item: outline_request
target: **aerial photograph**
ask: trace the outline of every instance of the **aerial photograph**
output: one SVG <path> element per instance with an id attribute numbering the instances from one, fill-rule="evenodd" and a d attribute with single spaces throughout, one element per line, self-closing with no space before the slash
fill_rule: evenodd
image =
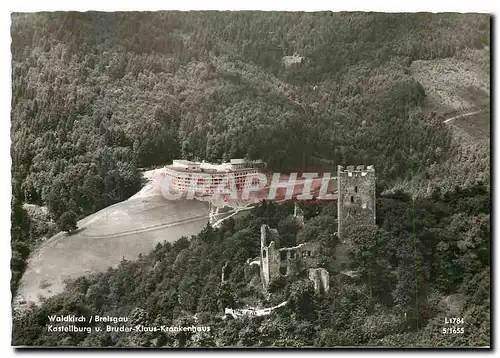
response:
<path id="1" fill-rule="evenodd" d="M 373 349 L 384 348 L 433 349 L 491 348 L 491 286 L 490 40 L 493 16 L 487 13 L 239 11 L 168 11 L 11 12 L 11 92 L 10 117 L 11 198 L 10 237 L 11 346 L 17 349 L 48 348 L 264 349 L 269 348 Z"/>

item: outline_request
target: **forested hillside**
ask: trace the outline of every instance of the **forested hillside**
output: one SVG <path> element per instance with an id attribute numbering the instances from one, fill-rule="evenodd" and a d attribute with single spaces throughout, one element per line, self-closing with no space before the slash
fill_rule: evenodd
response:
<path id="1" fill-rule="evenodd" d="M 399 192 L 379 199 L 377 203 L 378 230 L 369 233 L 361 231 L 352 237 L 354 244 L 348 253 L 350 260 L 345 269 L 357 271 L 359 277 L 351 278 L 333 267 L 337 243 L 331 231 L 336 229 L 335 207 L 306 207 L 306 225 L 297 236 L 297 240 L 319 240 L 323 248 L 320 259 L 332 277 L 330 291 L 325 295 L 315 295 L 311 282 L 301 276 L 276 281 L 271 284 L 271 298 L 267 300 L 261 289 L 258 271 L 245 264 L 248 258 L 258 256 L 260 248 L 260 225 L 273 223 L 279 229 L 282 238 L 293 238 L 285 245 L 293 245 L 298 229 L 289 223 L 293 205 L 263 204 L 244 218 L 225 222 L 223 227 L 216 231 L 209 226 L 200 234 L 190 239 L 182 238 L 173 244 L 158 244 L 155 250 L 133 262 L 123 260 L 118 268 L 88 277 L 83 277 L 70 284 L 64 293 L 47 299 L 41 306 L 15 318 L 12 342 L 16 345 L 65 346 L 217 347 L 230 346 L 321 347 L 344 346 L 397 346 L 433 347 L 482 346 L 489 345 L 490 317 L 489 193 L 482 184 L 466 190 L 458 190 L 443 195 L 436 190 L 430 198 L 413 201 L 409 196 Z M 132 318 L 127 325 L 210 326 L 210 333 L 125 333 L 121 332 L 55 333 L 47 331 L 48 315 L 126 316 Z M 285 300 L 289 303 L 271 316 L 222 320 L 225 307 L 242 307 L 250 302 L 257 302 L 269 306 Z M 445 317 L 464 317 L 464 334 L 443 334 Z M 221 283 L 221 269 L 227 262 L 231 269 L 228 281 Z"/>
<path id="2" fill-rule="evenodd" d="M 335 163 L 363 163 L 375 165 L 382 179 L 413 174 L 437 160 L 449 145 L 449 135 L 444 127 L 423 118 L 420 104 L 424 96 L 421 86 L 407 73 L 412 60 L 448 57 L 465 47 L 481 47 L 489 43 L 489 17 L 480 15 L 464 15 L 329 13 L 285 13 L 164 12 L 160 13 L 75 13 L 13 14 L 12 26 L 13 80 L 12 118 L 12 146 L 14 193 L 19 200 L 46 204 L 56 220 L 66 209 L 86 214 L 130 196 L 139 186 L 137 167 L 163 164 L 176 157 L 212 160 L 238 156 L 262 158 L 275 170 L 312 166 L 316 157 L 331 159 Z M 285 69 L 282 58 L 295 53 L 303 57 L 302 63 Z"/>
<path id="3" fill-rule="evenodd" d="M 480 49 L 489 44 L 490 16 L 469 14 L 424 14 L 228 12 L 174 12 L 128 13 L 45 13 L 12 15 L 12 108 L 11 117 L 12 193 L 12 289 L 14 293 L 25 267 L 27 257 L 50 227 L 29 217 L 21 204 L 46 205 L 53 221 L 63 228 L 63 217 L 83 217 L 135 194 L 142 185 L 138 168 L 162 165 L 177 157 L 212 161 L 240 157 L 264 159 L 272 171 L 305 170 L 323 165 L 375 165 L 380 189 L 420 176 L 444 162 L 454 163 L 450 129 L 422 108 L 426 92 L 410 73 L 411 61 L 452 57 L 466 49 Z M 405 196 L 384 200 L 380 234 L 391 247 L 367 247 L 380 262 L 365 261 L 367 256 L 360 253 L 366 265 L 400 272 L 381 272 L 380 287 L 373 287 L 375 297 L 366 298 L 366 285 L 335 278 L 337 287 L 326 298 L 314 298 L 316 318 L 301 316 L 298 306 L 291 305 L 279 316 L 250 322 L 218 322 L 214 315 L 222 308 L 212 293 L 229 298 L 217 287 L 222 260 L 239 261 L 255 255 L 258 225 L 265 222 L 257 210 L 251 223 L 241 222 L 217 232 L 208 230 L 192 241 L 182 240 L 171 246 L 164 245 L 136 262 L 125 262 L 118 269 L 90 278 L 84 278 L 15 324 L 14 341 L 18 344 L 129 344 L 118 336 L 80 337 L 47 336 L 41 330 L 48 312 L 99 312 L 128 314 L 133 307 L 148 311 L 149 319 L 186 320 L 195 312 L 213 312 L 206 318 L 216 326 L 216 345 L 298 344 L 339 345 L 441 342 L 446 345 L 451 338 L 438 335 L 430 327 L 438 315 L 433 309 L 436 299 L 458 292 L 468 296 L 463 313 L 478 321 L 458 344 L 485 344 L 486 321 L 479 322 L 489 308 L 489 273 L 486 227 L 489 233 L 488 189 L 478 184 L 449 193 L 435 191 L 435 198 L 422 200 L 419 252 L 412 245 L 409 259 L 400 240 L 411 237 L 406 215 L 412 202 Z M 427 307 L 419 320 L 400 327 L 387 321 L 387 331 L 378 329 L 381 316 L 398 321 L 403 313 L 416 321 L 413 311 L 415 257 L 419 257 L 425 292 L 418 292 Z M 212 345 L 204 339 L 152 337 L 137 345 Z M 404 223 L 400 228 L 390 228 L 384 208 L 394 205 Z M 317 236 L 330 219 L 325 215 L 311 220 L 319 225 L 309 236 Z M 242 293 L 242 272 L 233 276 L 233 292 Z M 297 300 L 311 288 L 285 287 Z M 426 251 L 443 241 L 439 250 Z M 375 296 L 384 292 L 394 298 Z M 174 261 L 181 268 L 172 272 Z"/>

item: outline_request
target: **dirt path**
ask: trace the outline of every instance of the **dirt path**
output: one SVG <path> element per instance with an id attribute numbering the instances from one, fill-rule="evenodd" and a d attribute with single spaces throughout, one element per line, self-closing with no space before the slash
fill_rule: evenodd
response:
<path id="1" fill-rule="evenodd" d="M 443 123 L 448 123 L 453 120 L 460 118 L 467 117 L 484 112 L 487 110 L 482 109 L 484 110 L 479 110 L 462 114 L 454 116 L 443 121 Z"/>

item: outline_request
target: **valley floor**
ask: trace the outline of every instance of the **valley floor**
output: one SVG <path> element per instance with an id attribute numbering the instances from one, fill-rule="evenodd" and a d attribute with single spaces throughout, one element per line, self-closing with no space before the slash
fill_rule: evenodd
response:
<path id="1" fill-rule="evenodd" d="M 189 237 L 201 231 L 208 221 L 208 208 L 206 204 L 195 200 L 169 201 L 159 195 L 153 196 L 132 198 L 104 209 L 81 220 L 78 224 L 79 229 L 74 234 L 58 233 L 46 241 L 32 255 L 20 284 L 14 306 L 21 308 L 32 303 L 39 304 L 43 297 L 48 297 L 63 291 L 65 280 L 72 279 L 95 272 L 99 272 L 118 265 L 122 259 L 133 260 L 140 254 L 147 254 L 159 243 L 164 241 L 172 242 L 183 236 Z"/>

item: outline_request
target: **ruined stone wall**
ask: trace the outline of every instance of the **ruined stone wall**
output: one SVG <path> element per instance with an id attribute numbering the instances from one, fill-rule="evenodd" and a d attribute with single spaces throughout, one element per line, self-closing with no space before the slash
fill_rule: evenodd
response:
<path id="1" fill-rule="evenodd" d="M 311 267 L 315 267 L 319 264 L 318 259 L 320 246 L 316 243 L 305 243 L 294 247 L 284 248 L 279 249 L 280 261 L 280 273 L 285 275 L 290 275 L 298 273 L 301 270 Z"/>
<path id="2" fill-rule="evenodd" d="M 279 259 L 279 240 L 278 233 L 276 229 L 270 229 L 268 225 L 261 225 L 261 253 L 260 257 L 261 261 L 260 268 L 261 266 L 261 280 L 266 290 L 271 280 L 279 275 L 280 260 Z"/>
<path id="3" fill-rule="evenodd" d="M 298 274 L 306 269 L 310 279 L 314 281 L 316 292 L 327 292 L 329 288 L 329 275 L 328 271 L 322 268 L 318 268 L 321 247 L 319 243 L 315 242 L 308 242 L 293 247 L 281 248 L 277 245 L 278 239 L 278 232 L 274 229 L 270 229 L 268 225 L 262 225 L 261 230 L 261 242 L 260 271 L 261 281 L 265 290 L 267 290 L 271 281 L 276 278 L 282 275 L 291 275 Z"/>
<path id="4" fill-rule="evenodd" d="M 294 217 L 299 227 L 299 228 L 303 228 L 305 224 L 304 219 L 304 215 L 303 211 L 300 207 L 296 201 L 294 204 Z"/>
<path id="5" fill-rule="evenodd" d="M 308 270 L 309 279 L 314 282 L 314 288 L 316 293 L 325 293 L 329 291 L 329 283 L 330 279 L 329 277 L 329 273 L 326 269 L 322 268 L 313 268 Z"/>
<path id="6" fill-rule="evenodd" d="M 224 266 L 222 268 L 221 277 L 221 281 L 222 283 L 226 281 L 229 277 L 231 270 L 229 263 L 230 262 L 226 262 Z"/>
<path id="7" fill-rule="evenodd" d="M 356 167 L 352 166 L 343 167 L 338 165 L 338 234 L 343 243 L 346 239 L 345 234 L 346 229 L 352 226 L 369 225 L 375 225 L 376 218 L 375 205 L 375 189 L 376 181 L 375 170 L 373 166 L 365 167 L 362 165 Z"/>
<path id="8" fill-rule="evenodd" d="M 275 278 L 281 275 L 290 275 L 298 273 L 303 270 L 313 267 L 317 267 L 320 247 L 318 243 L 304 243 L 294 247 L 284 248 L 279 248 L 279 235 L 276 229 L 270 229 L 268 225 L 262 225 L 261 230 L 261 245 L 260 264 L 261 280 L 265 289 L 269 288 L 269 283 Z"/>

